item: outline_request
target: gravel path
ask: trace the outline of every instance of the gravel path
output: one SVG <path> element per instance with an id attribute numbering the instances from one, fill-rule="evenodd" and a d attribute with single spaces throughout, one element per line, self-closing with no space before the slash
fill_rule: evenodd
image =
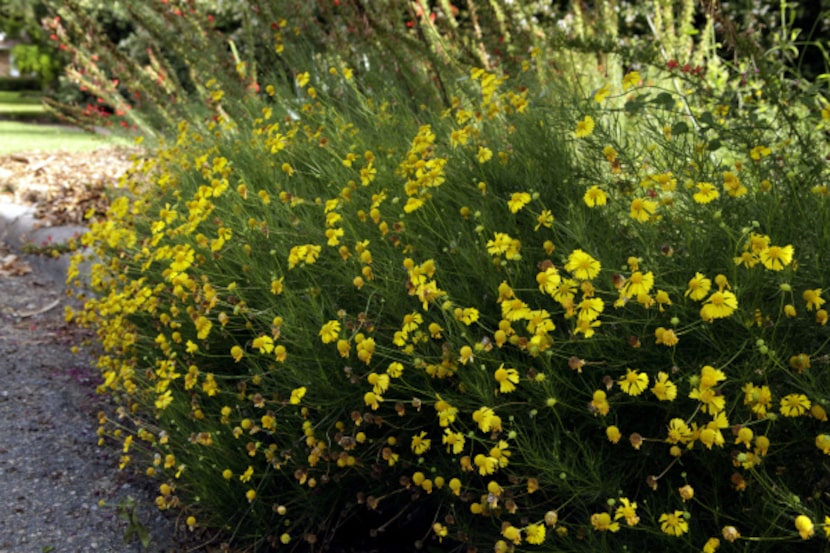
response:
<path id="1" fill-rule="evenodd" d="M 60 286 L 43 274 L 32 273 L 16 276 L 0 275 L 0 498 L 0 553 L 84 553 L 99 552 L 128 553 L 144 551 L 163 553 L 206 550 L 198 546 L 180 544 L 175 519 L 166 518 L 152 506 L 154 494 L 145 481 L 117 469 L 117 452 L 97 446 L 97 412 L 104 406 L 94 392 L 96 373 L 88 358 L 73 354 L 70 347 L 81 337 L 63 323 L 63 298 Z M 146 550 L 135 537 L 129 544 L 123 539 L 129 524 L 120 516 L 125 511 L 117 506 L 133 497 L 138 507 L 126 510 L 149 532 L 150 544 Z M 35 313 L 50 305 L 54 307 L 41 313 Z"/>

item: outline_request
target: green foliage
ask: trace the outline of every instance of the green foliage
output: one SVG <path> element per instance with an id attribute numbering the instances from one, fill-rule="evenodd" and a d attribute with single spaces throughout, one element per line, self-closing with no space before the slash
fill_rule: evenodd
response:
<path id="1" fill-rule="evenodd" d="M 12 55 L 14 58 L 16 67 L 22 74 L 29 75 L 35 75 L 39 81 L 40 88 L 56 79 L 61 68 L 60 62 L 54 58 L 51 52 L 45 50 L 40 46 L 32 44 L 18 44 L 12 48 Z"/>

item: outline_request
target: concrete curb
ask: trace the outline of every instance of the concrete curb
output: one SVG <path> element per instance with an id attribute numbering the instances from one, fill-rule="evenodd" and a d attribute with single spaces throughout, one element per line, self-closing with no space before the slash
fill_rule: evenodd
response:
<path id="1" fill-rule="evenodd" d="M 43 226 L 43 222 L 35 217 L 36 211 L 31 207 L 8 202 L 0 202 L 0 241 L 4 242 L 29 263 L 33 269 L 63 287 L 65 286 L 66 275 L 72 254 L 63 254 L 56 258 L 45 255 L 27 255 L 22 252 L 23 248 L 28 244 L 40 247 L 45 247 L 67 243 L 71 238 L 77 238 L 87 231 L 86 227 L 70 225 L 49 227 Z"/>

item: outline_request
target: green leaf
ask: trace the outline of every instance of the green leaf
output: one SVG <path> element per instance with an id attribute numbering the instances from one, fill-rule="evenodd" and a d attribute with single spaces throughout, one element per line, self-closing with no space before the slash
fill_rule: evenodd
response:
<path id="1" fill-rule="evenodd" d="M 660 92 L 652 101 L 652 103 L 662 106 L 665 109 L 669 109 L 673 108 L 675 104 L 675 100 L 674 96 L 670 93 L 666 92 Z"/>
<path id="2" fill-rule="evenodd" d="M 671 130 L 672 135 L 681 135 L 689 132 L 689 126 L 685 122 L 681 121 L 672 125 Z"/>
<path id="3" fill-rule="evenodd" d="M 699 118 L 700 121 L 710 127 L 715 126 L 716 122 L 712 113 L 708 112 L 703 112 Z"/>

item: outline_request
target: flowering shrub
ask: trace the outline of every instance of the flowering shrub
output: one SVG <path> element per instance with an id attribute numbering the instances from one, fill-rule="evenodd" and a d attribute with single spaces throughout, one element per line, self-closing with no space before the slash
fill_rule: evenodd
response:
<path id="1" fill-rule="evenodd" d="M 825 159 L 830 108 L 813 94 L 793 104 L 771 83 L 722 72 L 724 94 L 715 94 L 688 70 L 644 67 L 577 99 L 530 71 L 507 76 L 478 69 L 459 82 L 447 110 L 412 109 L 393 90 L 364 95 L 349 67 L 336 66 L 295 78 L 305 103 L 288 110 L 276 82 L 239 104 L 251 117 L 223 117 L 221 84 L 208 84 L 217 112 L 206 128 L 182 121 L 177 138 L 148 160 L 138 160 L 105 219 L 94 221 L 82 241 L 98 253 L 84 307 L 66 316 L 98 331 L 102 392 L 120 401 L 117 416 L 101 415 L 101 442 L 115 439 L 123 451 L 122 466 L 137 465 L 159 481 L 158 508 L 183 510 L 189 527 L 215 527 L 263 549 L 326 543 L 357 519 L 372 536 L 406 521 L 418 539 L 490 550 L 611 551 L 621 547 L 725 552 L 745 541 L 753 551 L 778 550 L 786 543 L 822 549 L 830 528 L 826 466 L 830 440 L 825 409 L 830 391 L 825 269 L 830 217 Z M 80 287 L 78 254 L 68 280 Z"/>
<path id="2" fill-rule="evenodd" d="M 91 127 L 116 125 L 152 136 L 169 134 L 177 120 L 190 117 L 197 108 L 216 99 L 208 81 L 219 80 L 228 96 L 257 95 L 268 82 L 286 82 L 322 59 L 332 65 L 345 65 L 358 74 L 364 91 L 393 86 L 407 91 L 413 102 L 448 106 L 453 81 L 472 66 L 509 73 L 531 70 L 543 81 L 558 77 L 590 88 L 604 76 L 619 80 L 625 67 L 641 59 L 654 59 L 658 43 L 661 57 L 689 71 L 714 73 L 718 66 L 714 30 L 716 23 L 726 30 L 720 38 L 727 48 L 751 51 L 769 49 L 768 57 L 788 50 L 775 43 L 756 45 L 760 33 L 736 43 L 736 26 L 728 20 L 745 18 L 739 10 L 725 17 L 716 5 L 698 11 L 694 0 L 669 3 L 660 0 L 578 3 L 567 6 L 536 0 L 473 2 L 389 0 L 249 0 L 243 4 L 209 0 L 155 0 L 116 2 L 105 7 L 83 0 L 43 0 L 52 16 L 43 22 L 51 40 L 69 61 L 60 98 L 49 102 L 51 108 L 72 121 Z M 236 102 L 225 102 L 226 115 L 236 118 Z M 527 52 L 533 51 L 537 63 L 524 67 Z M 600 64 L 601 72 L 585 71 Z"/>

